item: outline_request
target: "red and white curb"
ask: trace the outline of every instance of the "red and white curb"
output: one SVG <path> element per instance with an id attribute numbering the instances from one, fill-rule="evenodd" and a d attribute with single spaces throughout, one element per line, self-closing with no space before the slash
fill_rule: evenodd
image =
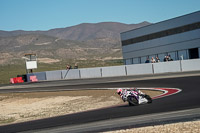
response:
<path id="1" fill-rule="evenodd" d="M 172 95 L 176 94 L 182 91 L 181 89 L 177 88 L 138 88 L 136 89 L 143 90 L 149 90 L 158 91 L 162 91 L 163 93 L 159 95 L 152 97 L 152 99 L 157 99 Z M 101 89 L 116 89 L 116 90 L 119 88 L 98 88 Z M 136 87 L 128 88 L 125 87 L 120 89 L 132 89 Z"/>
<path id="2" fill-rule="evenodd" d="M 182 91 L 181 89 L 175 88 L 137 88 L 140 90 L 150 90 L 161 91 L 164 93 L 153 97 L 152 98 L 152 99 L 156 99 L 161 98 L 172 95 L 176 94 Z"/>

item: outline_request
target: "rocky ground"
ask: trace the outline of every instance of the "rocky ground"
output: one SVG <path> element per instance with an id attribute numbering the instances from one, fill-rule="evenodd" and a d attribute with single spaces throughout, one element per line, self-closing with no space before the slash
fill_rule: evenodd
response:
<path id="1" fill-rule="evenodd" d="M 144 127 L 140 128 L 136 128 L 123 130 L 114 131 L 106 132 L 104 133 L 200 133 L 200 120 L 196 120 L 198 121 L 182 122 L 169 124 L 153 126 Z"/>

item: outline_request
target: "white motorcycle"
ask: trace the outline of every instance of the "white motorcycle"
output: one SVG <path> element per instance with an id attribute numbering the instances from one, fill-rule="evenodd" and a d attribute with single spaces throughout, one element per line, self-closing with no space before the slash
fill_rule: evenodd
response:
<path id="1" fill-rule="evenodd" d="M 126 95 L 128 103 L 129 103 L 129 106 L 133 106 L 141 104 L 152 103 L 152 98 L 148 95 L 144 94 L 140 94 L 136 91 L 130 90 L 132 91 L 127 91 L 127 95 Z"/>

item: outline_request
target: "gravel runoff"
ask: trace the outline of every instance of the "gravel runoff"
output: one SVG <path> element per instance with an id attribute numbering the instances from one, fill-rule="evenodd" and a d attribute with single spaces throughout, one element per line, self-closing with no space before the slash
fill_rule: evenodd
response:
<path id="1" fill-rule="evenodd" d="M 85 111 L 96 109 L 123 104 L 129 104 L 123 102 L 120 97 L 116 94 L 116 90 L 80 90 L 78 91 L 72 91 L 50 92 L 45 92 L 23 93 L 10 93 L 0 94 L 0 125 L 5 125 L 9 124 L 22 122 L 45 118 L 58 116 Z M 151 96 L 155 96 L 160 94 L 163 92 L 157 91 L 141 90 L 144 92 L 150 95 Z"/>
<path id="2" fill-rule="evenodd" d="M 150 126 L 138 128 L 135 128 L 123 130 L 112 131 L 106 132 L 103 133 L 200 133 L 200 120 L 195 121 L 183 122 L 168 124 L 162 125 Z"/>

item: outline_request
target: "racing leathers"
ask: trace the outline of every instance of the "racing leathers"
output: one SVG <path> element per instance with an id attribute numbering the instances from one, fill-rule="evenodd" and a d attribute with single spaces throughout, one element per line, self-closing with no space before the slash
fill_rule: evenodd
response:
<path id="1" fill-rule="evenodd" d="M 140 99 L 145 95 L 145 94 L 139 90 L 135 88 L 133 89 L 122 89 L 122 91 L 120 95 L 123 101 L 126 102 L 128 97 L 130 94 L 130 93 L 134 93 L 137 94 L 139 100 Z M 141 102 L 142 101 L 138 101 L 140 105 Z M 140 98 L 139 99 L 139 97 L 140 97 Z"/>

